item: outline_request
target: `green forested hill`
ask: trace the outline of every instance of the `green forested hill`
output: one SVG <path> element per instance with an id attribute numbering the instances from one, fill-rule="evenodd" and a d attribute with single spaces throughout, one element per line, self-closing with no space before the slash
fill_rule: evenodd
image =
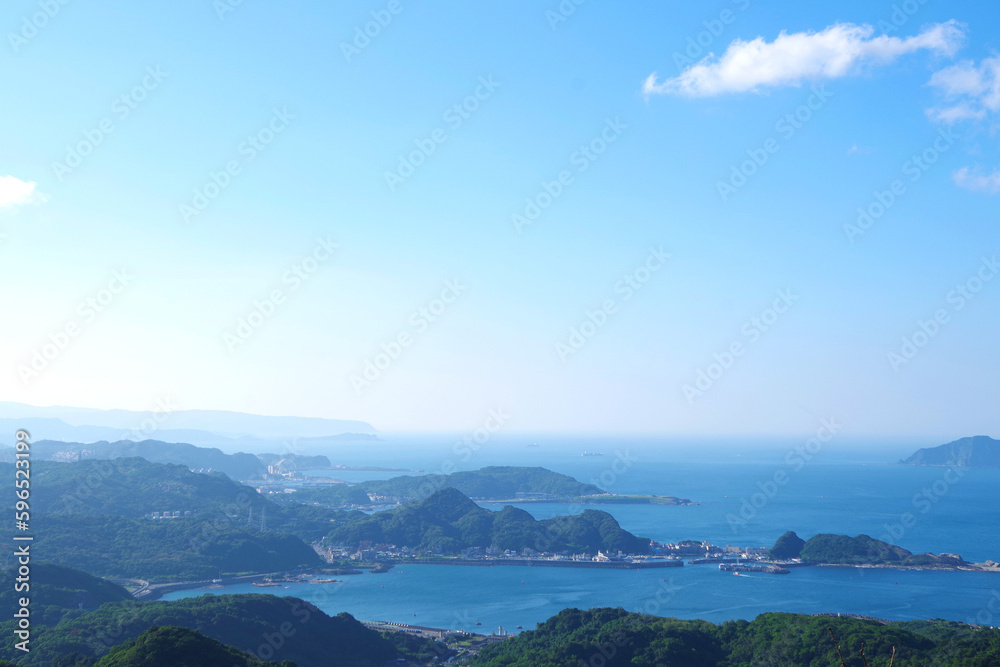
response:
<path id="1" fill-rule="evenodd" d="M 457 489 L 470 498 L 482 500 L 512 500 L 520 493 L 548 494 L 560 498 L 573 498 L 607 493 L 595 485 L 582 483 L 571 477 L 541 467 L 489 466 L 479 470 L 457 472 L 446 475 L 440 474 L 395 477 L 388 480 L 369 481 L 351 485 L 335 485 L 325 488 L 304 489 L 292 495 L 295 500 L 333 504 L 368 504 L 367 493 L 410 500 L 426 498 L 436 491 L 449 487 Z"/>
<path id="2" fill-rule="evenodd" d="M 130 593 L 124 588 L 112 582 L 91 575 L 76 569 L 45 562 L 31 563 L 30 590 L 19 592 L 15 590 L 16 569 L 12 567 L 0 572 L 0 610 L 15 610 L 17 597 L 30 595 L 33 623 L 55 624 L 68 610 L 93 609 L 107 602 L 117 602 L 131 599 Z"/>
<path id="3" fill-rule="evenodd" d="M 130 593 L 122 586 L 79 570 L 72 568 L 45 562 L 37 562 L 31 565 L 30 595 L 32 603 L 44 606 L 51 605 L 74 609 L 82 604 L 84 608 L 95 608 L 107 602 L 113 602 L 131 599 Z M 0 572 L 0 607 L 13 607 L 13 599 L 18 596 L 14 588 L 14 580 L 17 576 L 16 568 L 11 567 Z"/>
<path id="4" fill-rule="evenodd" d="M 182 465 L 153 463 L 140 458 L 122 458 L 111 461 L 94 460 L 66 463 L 41 461 L 33 464 L 32 508 L 35 515 L 84 516 L 107 516 L 139 519 L 154 512 L 180 512 L 186 522 L 185 512 L 197 520 L 258 529 L 263 521 L 268 529 L 294 534 L 307 541 L 314 541 L 326 534 L 333 511 L 300 503 L 280 504 L 272 502 L 252 488 L 233 481 L 224 475 L 194 473 Z M 14 475 L 12 464 L 0 464 L 0 474 Z M 7 497 L 13 503 L 13 494 Z"/>
<path id="5" fill-rule="evenodd" d="M 27 655 L 13 648 L 11 621 L 0 624 L 0 657 L 24 665 L 49 666 L 62 657 L 75 653 L 88 658 L 102 657 L 114 647 L 135 639 L 154 626 L 176 626 L 191 629 L 215 640 L 270 661 L 290 660 L 300 667 L 348 666 L 355 667 L 379 667 L 400 656 L 398 644 L 365 627 L 348 614 L 329 616 L 310 604 L 296 598 L 267 595 L 207 595 L 176 601 L 138 602 L 109 604 L 52 628 L 38 628 L 33 631 L 32 651 Z M 427 642 L 415 640 L 408 645 L 418 648 Z M 218 663 L 220 667 L 231 667 L 231 663 Z"/>
<path id="6" fill-rule="evenodd" d="M 587 510 L 577 515 L 537 521 L 525 511 L 509 506 L 498 512 L 483 509 L 456 489 L 446 488 L 423 500 L 409 503 L 398 508 L 369 515 L 359 512 L 343 513 L 326 539 L 327 544 L 356 546 L 362 541 L 392 544 L 423 550 L 439 548 L 445 553 L 455 553 L 464 548 L 497 546 L 502 549 L 522 550 L 590 552 L 620 550 L 627 553 L 646 553 L 649 549 L 650 539 L 637 537 L 621 528 L 615 519 L 603 511 Z"/>
<path id="7" fill-rule="evenodd" d="M 220 573 L 255 572 L 270 572 L 316 566 L 322 562 L 314 550 L 297 537 L 285 534 L 263 533 L 243 526 L 191 519 L 164 521 L 134 520 L 115 517 L 46 515 L 33 519 L 35 538 L 33 549 L 55 563 L 76 567 L 95 575 L 114 577 L 132 577 L 163 581 L 214 578 Z M 5 554 L 8 564 L 11 555 Z"/>
<path id="8" fill-rule="evenodd" d="M 575 478 L 540 467 L 498 466 L 489 466 L 478 470 L 457 472 L 447 475 L 433 474 L 417 476 L 402 476 L 382 481 L 364 482 L 364 489 L 382 495 L 413 498 L 427 497 L 434 491 L 449 487 L 457 489 L 470 498 L 489 500 L 501 500 L 514 499 L 518 493 L 541 493 L 568 498 L 607 493 L 597 486 L 579 482 Z"/>
<path id="9" fill-rule="evenodd" d="M 910 551 L 864 535 L 853 537 L 843 535 L 819 534 L 806 541 L 801 550 L 801 557 L 804 562 L 847 564 L 874 564 L 900 562 L 913 555 Z"/>
<path id="10" fill-rule="evenodd" d="M 263 506 L 274 507 L 252 488 L 234 482 L 223 474 L 202 474 L 192 472 L 184 465 L 153 463 L 141 458 L 122 458 L 114 460 L 87 460 L 69 463 L 43 461 L 33 462 L 32 507 L 36 514 L 85 514 L 110 515 L 137 518 L 153 512 L 189 511 L 201 517 L 217 517 L 229 514 L 247 517 L 251 507 L 258 516 Z M 13 473 L 12 464 L 2 464 L 0 474 Z"/>
<path id="11" fill-rule="evenodd" d="M 87 443 L 41 440 L 32 444 L 32 451 L 37 460 L 57 456 L 69 456 L 71 461 L 78 455 L 84 460 L 138 457 L 157 463 L 179 464 L 188 468 L 205 469 L 221 472 L 235 480 L 253 479 L 266 471 L 266 464 L 256 455 L 245 453 L 226 454 L 218 448 L 196 446 L 192 444 L 151 440 L 138 441 L 124 440 L 114 442 L 102 441 Z"/>
<path id="12" fill-rule="evenodd" d="M 135 639 L 116 647 L 107 655 L 96 663 L 96 667 L 296 667 L 291 661 L 273 662 L 260 660 L 250 654 L 207 637 L 196 631 L 174 626 L 160 627 L 154 626 Z"/>
<path id="13" fill-rule="evenodd" d="M 1000 664 L 1000 630 L 978 629 L 963 624 L 940 621 L 889 623 L 860 619 L 775 613 L 758 616 L 754 621 L 729 621 L 718 626 L 704 621 L 679 620 L 631 613 L 619 609 L 564 610 L 532 631 L 484 649 L 471 664 L 475 667 L 561 667 L 569 665 L 593 665 L 596 658 L 605 667 L 656 667 L 670 665 L 689 667 L 758 667 L 766 665 L 796 667 L 832 667 L 842 664 L 830 634 L 831 628 L 849 667 L 863 667 L 860 652 L 863 645 L 868 665 L 888 665 L 895 646 L 894 667 L 988 667 Z"/>

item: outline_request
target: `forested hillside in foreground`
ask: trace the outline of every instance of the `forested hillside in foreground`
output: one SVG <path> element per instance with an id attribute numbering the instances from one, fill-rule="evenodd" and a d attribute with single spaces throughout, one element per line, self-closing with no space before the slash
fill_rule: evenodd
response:
<path id="1" fill-rule="evenodd" d="M 942 621 L 921 621 L 884 624 L 875 620 L 773 613 L 760 615 L 753 621 L 729 621 L 718 626 L 704 621 L 662 618 L 607 608 L 584 611 L 569 608 L 514 639 L 485 648 L 471 664 L 475 667 L 557 667 L 600 664 L 604 667 L 651 667 L 673 665 L 688 667 L 831 667 L 842 665 L 836 647 L 844 653 L 846 667 L 863 667 L 862 646 L 869 666 L 887 666 L 895 650 L 894 667 L 994 667 L 1000 664 L 1000 629 L 981 629 L 959 623 Z"/>
<path id="2" fill-rule="evenodd" d="M 355 667 L 379 667 L 399 657 L 416 657 L 433 654 L 428 641 L 401 635 L 386 636 L 366 628 L 347 613 L 329 616 L 311 604 L 296 598 L 267 595 L 205 595 L 176 601 L 111 603 L 52 627 L 33 627 L 31 652 L 26 654 L 13 648 L 13 620 L 0 624 L 0 657 L 22 665 L 53 666 L 68 656 L 76 655 L 76 661 L 63 663 L 71 667 L 81 664 L 88 666 L 115 647 L 136 639 L 155 626 L 175 626 L 190 629 L 224 644 L 268 660 L 293 662 L 300 667 L 339 665 Z M 163 650 L 170 637 L 159 637 L 155 643 Z M 182 633 L 174 638 L 187 642 L 191 637 Z M 230 667 L 231 663 L 220 663 L 218 667 Z"/>

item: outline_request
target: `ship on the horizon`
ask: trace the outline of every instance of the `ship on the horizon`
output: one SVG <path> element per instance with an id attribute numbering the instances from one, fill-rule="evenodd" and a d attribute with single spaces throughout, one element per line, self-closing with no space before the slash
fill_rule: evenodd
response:
<path id="1" fill-rule="evenodd" d="M 585 457 L 598 456 L 604 456 L 604 454 L 600 452 L 591 452 L 585 451 L 580 455 Z"/>

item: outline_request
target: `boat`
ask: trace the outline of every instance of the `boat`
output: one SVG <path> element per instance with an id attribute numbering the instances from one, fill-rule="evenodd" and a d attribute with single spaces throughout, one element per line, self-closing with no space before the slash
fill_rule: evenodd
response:
<path id="1" fill-rule="evenodd" d="M 585 451 L 580 455 L 584 457 L 589 457 L 604 456 L 604 454 L 599 452 L 591 452 Z"/>
<path id="2" fill-rule="evenodd" d="M 516 629 L 523 629 L 523 626 L 519 625 L 518 626 L 517 624 Z"/>
<path id="3" fill-rule="evenodd" d="M 480 626 L 482 625 L 482 623 L 478 621 L 477 622 L 476 620 L 475 625 Z"/>
<path id="4" fill-rule="evenodd" d="M 251 582 L 251 585 L 257 587 L 280 587 L 280 584 L 272 582 L 266 581 L 261 582 Z"/>

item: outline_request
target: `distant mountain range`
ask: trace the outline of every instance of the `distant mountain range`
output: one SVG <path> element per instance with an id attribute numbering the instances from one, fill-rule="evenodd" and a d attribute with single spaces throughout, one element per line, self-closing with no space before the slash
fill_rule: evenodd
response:
<path id="1" fill-rule="evenodd" d="M 234 480 L 247 480 L 258 479 L 267 471 L 267 467 L 272 465 L 286 472 L 298 470 L 329 467 L 331 463 L 328 457 L 321 455 L 311 455 L 263 453 L 258 455 L 241 452 L 228 454 L 216 448 L 201 447 L 186 443 L 175 443 L 152 440 L 135 441 L 121 440 L 114 442 L 102 441 L 86 443 L 40 440 L 32 443 L 32 453 L 35 461 L 75 462 L 89 460 L 111 460 L 134 457 L 139 457 L 151 462 L 179 464 L 196 471 L 209 472 L 221 472 Z M 0 462 L 14 462 L 14 448 L 0 448 Z"/>
<path id="2" fill-rule="evenodd" d="M 10 402 L 0 402 L 0 444 L 12 445 L 14 431 L 27 428 L 35 441 L 44 439 L 84 442 L 155 439 L 166 441 L 218 447 L 229 452 L 237 451 L 260 452 L 313 447 L 351 440 L 376 440 L 376 431 L 370 424 L 361 421 L 296 417 L 277 417 L 226 411 L 196 410 L 174 410 L 168 403 L 153 411 L 105 410 L 65 407 L 40 407 Z"/>
<path id="3" fill-rule="evenodd" d="M 1000 441 L 986 436 L 975 436 L 960 439 L 937 447 L 921 449 L 900 463 L 910 465 L 948 466 L 991 468 L 1000 466 Z"/>

